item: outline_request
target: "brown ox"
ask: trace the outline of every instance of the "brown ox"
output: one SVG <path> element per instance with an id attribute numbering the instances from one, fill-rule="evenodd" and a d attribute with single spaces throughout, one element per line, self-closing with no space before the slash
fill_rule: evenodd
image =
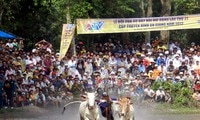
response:
<path id="1" fill-rule="evenodd" d="M 117 102 L 115 103 L 113 103 L 112 109 L 114 113 L 114 114 L 118 113 L 120 120 L 134 120 L 134 111 L 133 104 L 131 102 L 130 98 L 125 97 L 123 98 L 119 98 Z"/>

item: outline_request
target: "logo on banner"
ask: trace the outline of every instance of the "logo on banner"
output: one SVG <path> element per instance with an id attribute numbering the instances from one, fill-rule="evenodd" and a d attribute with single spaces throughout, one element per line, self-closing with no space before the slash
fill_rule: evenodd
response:
<path id="1" fill-rule="evenodd" d="M 68 36 L 72 34 L 74 32 L 72 31 L 75 27 L 75 25 L 73 24 L 67 24 L 66 29 L 65 27 L 65 32 Z"/>
<path id="2" fill-rule="evenodd" d="M 105 22 L 102 21 L 98 22 L 91 22 L 87 23 L 85 29 L 86 31 L 91 30 L 100 30 L 102 27 L 104 23 Z"/>

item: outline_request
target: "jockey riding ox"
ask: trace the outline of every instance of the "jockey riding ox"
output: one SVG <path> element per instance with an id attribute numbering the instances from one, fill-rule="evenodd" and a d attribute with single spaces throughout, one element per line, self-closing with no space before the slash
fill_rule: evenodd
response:
<path id="1" fill-rule="evenodd" d="M 123 98 L 119 98 L 117 101 L 113 101 L 112 108 L 113 113 L 115 118 L 117 117 L 116 115 L 118 114 L 119 119 L 122 120 L 134 120 L 134 111 L 133 104 L 131 102 L 130 98 L 124 97 Z"/>
<path id="2" fill-rule="evenodd" d="M 81 96 L 85 98 L 83 101 L 74 101 L 65 105 L 63 110 L 63 114 L 64 112 L 66 107 L 71 104 L 76 103 L 80 103 L 79 109 L 80 119 L 81 120 L 98 120 L 100 119 L 99 110 L 98 106 L 95 100 L 96 94 L 93 92 L 89 93 L 89 92 L 85 95 L 87 96 Z"/>

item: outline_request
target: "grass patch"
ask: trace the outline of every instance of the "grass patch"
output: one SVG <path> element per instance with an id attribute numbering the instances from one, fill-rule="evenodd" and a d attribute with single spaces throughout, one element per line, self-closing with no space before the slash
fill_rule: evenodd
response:
<path id="1" fill-rule="evenodd" d="M 170 104 L 166 104 L 166 103 L 161 104 L 157 103 L 159 104 L 155 104 L 154 108 L 154 112 L 156 113 L 163 114 L 167 114 L 165 113 L 170 114 L 200 114 L 200 109 L 196 107 L 178 107 Z"/>

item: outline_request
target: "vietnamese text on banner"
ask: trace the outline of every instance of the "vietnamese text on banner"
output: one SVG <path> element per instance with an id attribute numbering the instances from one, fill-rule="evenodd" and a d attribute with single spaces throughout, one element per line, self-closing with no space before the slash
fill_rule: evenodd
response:
<path id="1" fill-rule="evenodd" d="M 64 57 L 68 50 L 70 46 L 72 40 L 74 36 L 75 30 L 75 24 L 63 24 L 62 36 L 61 36 L 60 51 L 59 58 L 60 60 Z"/>
<path id="2" fill-rule="evenodd" d="M 197 15 L 186 15 L 178 16 L 158 17 L 138 18 L 126 18 L 106 19 L 77 19 L 77 34 L 91 34 L 110 33 L 115 33 L 132 32 L 136 32 L 153 31 L 170 30 L 189 29 L 195 29 L 200 28 L 200 14 L 195 14 Z"/>

